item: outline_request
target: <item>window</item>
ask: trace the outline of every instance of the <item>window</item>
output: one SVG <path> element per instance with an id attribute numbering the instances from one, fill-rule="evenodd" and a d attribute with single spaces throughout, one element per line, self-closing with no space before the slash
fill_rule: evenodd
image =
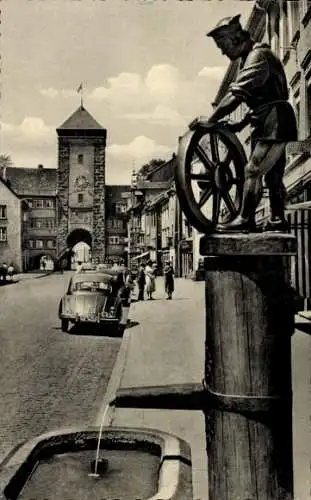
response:
<path id="1" fill-rule="evenodd" d="M 6 242 L 7 240 L 7 228 L 5 227 L 0 227 L 0 241 L 2 242 Z"/>
<path id="2" fill-rule="evenodd" d="M 49 219 L 46 219 L 46 227 L 49 229 L 51 229 L 55 227 L 55 220 L 51 218 L 47 218 Z"/>
<path id="3" fill-rule="evenodd" d="M 123 229 L 123 220 L 119 219 L 108 219 L 107 224 L 108 228 L 119 229 Z"/>
<path id="4" fill-rule="evenodd" d="M 119 236 L 109 236 L 108 240 L 109 242 L 109 244 L 118 244 L 120 243 L 120 239 Z"/>
<path id="5" fill-rule="evenodd" d="M 45 200 L 40 199 L 37 199 L 33 200 L 33 207 L 36 208 L 42 208 L 44 207 L 44 203 L 42 202 Z"/>
<path id="6" fill-rule="evenodd" d="M 307 91 L 308 99 L 308 124 L 309 136 L 311 133 L 311 83 L 308 87 Z"/>
<path id="7" fill-rule="evenodd" d="M 271 2 L 271 5 L 269 9 L 269 14 L 271 25 L 271 48 L 274 53 L 278 56 L 279 56 L 280 50 L 280 21 L 279 6 L 278 2 Z"/>
<path id="8" fill-rule="evenodd" d="M 281 13 L 280 23 L 281 27 L 281 55 L 283 58 L 288 51 L 289 49 L 289 35 L 288 31 L 289 25 L 288 20 L 288 16 L 287 1 L 283 0 L 282 4 Z"/>
<path id="9" fill-rule="evenodd" d="M 45 208 L 54 208 L 54 200 L 51 200 L 47 199 L 49 200 L 44 200 L 44 204 Z"/>
<path id="10" fill-rule="evenodd" d="M 55 248 L 56 244 L 55 245 L 55 240 L 51 239 L 52 240 L 47 240 L 47 248 L 51 249 L 54 248 Z"/>
<path id="11" fill-rule="evenodd" d="M 295 95 L 294 94 L 293 101 L 293 108 L 295 113 L 297 126 L 299 132 L 300 113 L 300 100 L 299 93 Z"/>
<path id="12" fill-rule="evenodd" d="M 30 222 L 30 227 L 33 228 L 39 229 L 43 226 L 42 225 L 41 219 L 31 219 Z"/>
<path id="13" fill-rule="evenodd" d="M 43 240 L 37 240 L 36 239 L 35 244 L 36 249 L 43 249 Z"/>
<path id="14" fill-rule="evenodd" d="M 311 6 L 311 0 L 300 0 L 299 2 L 300 12 L 300 16 L 302 20 L 304 16 L 305 16 L 308 11 L 308 10 Z"/>
<path id="15" fill-rule="evenodd" d="M 7 206 L 5 205 L 0 205 L 0 219 L 7 219 Z"/>
<path id="16" fill-rule="evenodd" d="M 78 193 L 78 203 L 83 203 L 83 193 Z"/>
<path id="17" fill-rule="evenodd" d="M 78 154 L 78 164 L 83 165 L 83 163 L 84 155 L 82 154 Z"/>
<path id="18" fill-rule="evenodd" d="M 119 203 L 119 202 L 115 204 L 115 213 L 118 214 L 126 212 L 127 206 L 125 203 Z"/>
<path id="19" fill-rule="evenodd" d="M 33 218 L 31 219 L 30 220 L 30 226 L 31 228 L 40 229 L 50 229 L 55 227 L 55 219 L 53 218 Z"/>
<path id="20" fill-rule="evenodd" d="M 299 3 L 297 2 L 290 1 L 288 4 L 289 13 L 290 41 L 291 43 L 299 29 L 300 20 L 299 19 Z"/>
<path id="21" fill-rule="evenodd" d="M 31 249 L 35 248 L 34 247 L 34 240 L 28 240 L 28 247 Z"/>

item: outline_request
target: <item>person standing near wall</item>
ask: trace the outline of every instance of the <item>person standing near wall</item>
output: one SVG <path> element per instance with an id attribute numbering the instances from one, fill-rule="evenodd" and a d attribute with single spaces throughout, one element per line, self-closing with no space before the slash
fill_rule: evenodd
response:
<path id="1" fill-rule="evenodd" d="M 137 277 L 138 295 L 138 301 L 144 300 L 144 290 L 146 282 L 145 271 L 145 265 L 146 264 L 142 263 L 139 268 L 138 272 Z"/>
<path id="2" fill-rule="evenodd" d="M 165 290 L 167 294 L 167 300 L 171 300 L 172 298 L 172 294 L 174 290 L 174 270 L 171 262 L 169 260 L 165 265 L 164 269 L 165 285 Z"/>

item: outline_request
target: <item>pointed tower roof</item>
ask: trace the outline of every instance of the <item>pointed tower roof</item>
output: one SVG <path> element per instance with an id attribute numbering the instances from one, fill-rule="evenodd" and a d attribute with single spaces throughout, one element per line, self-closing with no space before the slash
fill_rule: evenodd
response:
<path id="1" fill-rule="evenodd" d="M 79 106 L 79 108 L 75 111 L 73 113 L 57 130 L 58 135 L 66 135 L 74 133 L 74 135 L 79 135 L 79 133 L 83 133 L 83 135 L 86 133 L 94 135 L 105 135 L 106 131 L 93 117 L 83 106 Z"/>

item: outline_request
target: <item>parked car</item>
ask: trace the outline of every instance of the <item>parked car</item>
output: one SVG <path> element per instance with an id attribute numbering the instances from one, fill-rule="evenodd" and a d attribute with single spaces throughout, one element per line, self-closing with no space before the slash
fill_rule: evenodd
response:
<path id="1" fill-rule="evenodd" d="M 123 298 L 123 292 L 124 288 L 123 283 L 117 273 L 92 271 L 83 271 L 72 276 L 68 286 L 67 292 L 62 298 L 59 305 L 59 315 L 62 331 L 67 332 L 69 328 L 69 323 L 78 324 L 88 324 L 92 323 L 106 328 L 108 333 L 122 333 L 126 325 L 129 305 Z"/>

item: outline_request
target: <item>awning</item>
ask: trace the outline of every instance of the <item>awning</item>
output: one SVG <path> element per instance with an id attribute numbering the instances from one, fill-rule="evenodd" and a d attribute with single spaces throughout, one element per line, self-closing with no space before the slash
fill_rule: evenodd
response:
<path id="1" fill-rule="evenodd" d="M 137 260 L 147 256 L 147 254 L 148 256 L 150 252 L 148 251 L 146 252 L 145 252 L 131 259 L 133 262 L 133 260 Z"/>

